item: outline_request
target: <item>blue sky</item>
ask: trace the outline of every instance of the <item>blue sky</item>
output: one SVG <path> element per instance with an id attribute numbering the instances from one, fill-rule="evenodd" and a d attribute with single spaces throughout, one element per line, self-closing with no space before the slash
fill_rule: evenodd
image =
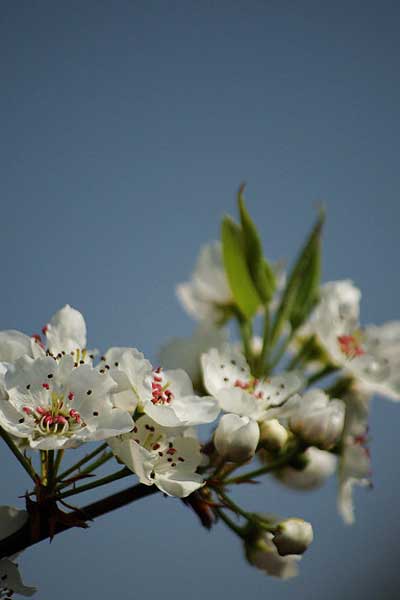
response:
<path id="1" fill-rule="evenodd" d="M 30 2 L 4 2 L 0 8 L 0 79 L 0 133 L 3 281 L 0 327 L 36 332 L 58 308 L 68 302 L 86 314 L 90 346 L 133 345 L 155 358 L 159 345 L 172 335 L 189 335 L 194 325 L 177 304 L 173 286 L 189 277 L 200 245 L 218 237 L 221 215 L 235 210 L 235 192 L 240 182 L 246 180 L 248 206 L 261 231 L 265 249 L 270 259 L 293 258 L 315 215 L 315 205 L 324 201 L 328 216 L 324 245 L 324 279 L 351 278 L 363 290 L 362 321 L 379 323 L 399 317 L 398 239 L 399 205 L 399 9 L 395 2 L 210 1 Z M 371 419 L 374 491 L 357 493 L 357 525 L 345 528 L 335 511 L 335 482 L 313 495 L 294 494 L 268 482 L 254 490 L 240 490 L 240 498 L 252 509 L 302 516 L 315 524 L 316 541 L 302 562 L 301 577 L 288 584 L 268 579 L 245 564 L 239 545 L 222 526 L 209 533 L 201 530 L 191 513 L 178 502 L 155 497 L 95 523 L 89 532 L 72 531 L 23 555 L 25 579 L 39 584 L 41 600 L 70 598 L 72 584 L 76 598 L 163 594 L 167 598 L 217 598 L 228 589 L 232 599 L 264 593 L 278 600 L 289 598 L 375 598 L 399 578 L 390 556 L 398 547 L 400 490 L 396 466 L 399 407 L 379 397 L 374 401 Z M 3 473 L 1 503 L 13 503 L 28 483 L 1 446 Z"/>

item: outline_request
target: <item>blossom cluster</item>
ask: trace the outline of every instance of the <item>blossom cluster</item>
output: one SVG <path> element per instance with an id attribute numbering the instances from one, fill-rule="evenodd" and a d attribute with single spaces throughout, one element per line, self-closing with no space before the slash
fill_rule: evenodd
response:
<path id="1" fill-rule="evenodd" d="M 241 539 L 248 562 L 274 576 L 286 579 L 297 574 L 299 561 L 313 539 L 312 525 L 299 518 L 249 513 L 237 505 L 230 495 L 232 486 L 269 475 L 288 488 L 310 490 L 320 487 L 335 471 L 339 482 L 338 509 L 346 523 L 354 522 L 353 485 L 370 486 L 371 472 L 368 444 L 368 419 L 371 395 L 378 394 L 400 400 L 400 322 L 363 327 L 359 323 L 360 292 L 349 279 L 320 285 L 317 270 L 321 222 L 314 229 L 292 272 L 285 276 L 262 257 L 256 231 L 240 195 L 241 229 L 230 220 L 223 223 L 222 240 L 203 247 L 191 280 L 177 287 L 177 295 L 187 313 L 199 322 L 192 338 L 175 338 L 161 347 L 158 364 L 152 364 L 136 347 L 111 347 L 102 354 L 88 348 L 85 319 L 77 309 L 67 305 L 59 310 L 42 329 L 42 335 L 27 335 L 16 330 L 0 331 L 0 434 L 33 479 L 37 505 L 44 500 L 54 506 L 53 519 L 67 519 L 58 506 L 64 498 L 133 474 L 143 486 L 153 486 L 167 496 L 181 498 L 193 508 L 207 527 L 222 521 Z M 23 584 L 16 565 L 16 555 L 0 557 L 0 598 L 9 598 L 14 593 L 30 596 L 35 590 Z M 0 545 L 29 522 L 33 502 L 29 500 L 26 511 L 0 506 Z M 63 473 L 58 472 L 65 453 L 91 442 L 103 443 Z M 106 462 L 123 468 L 98 482 L 76 487 L 76 483 Z M 240 341 L 231 340 L 226 323 L 234 318 L 240 330 Z M 253 334 L 253 320 L 256 315 L 265 321 L 261 338 Z M 207 424 L 211 437 L 201 441 L 198 428 Z M 40 456 L 40 474 L 35 471 L 35 456 Z M 241 520 L 241 526 L 229 516 L 232 512 Z M 245 470 L 255 460 L 256 468 Z M 235 246 L 239 233 L 242 241 Z"/>

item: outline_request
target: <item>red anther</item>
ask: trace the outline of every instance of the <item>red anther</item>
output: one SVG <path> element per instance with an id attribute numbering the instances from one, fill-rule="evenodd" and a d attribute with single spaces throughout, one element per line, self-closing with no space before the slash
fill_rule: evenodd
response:
<path id="1" fill-rule="evenodd" d="M 160 377 L 156 375 L 155 374 L 153 378 L 155 382 L 162 382 L 162 377 Z"/>
<path id="2" fill-rule="evenodd" d="M 340 346 L 340 350 L 349 358 L 353 358 L 357 356 L 361 356 L 365 353 L 355 336 L 349 335 L 342 335 L 337 338 Z"/>
<path id="3" fill-rule="evenodd" d="M 72 408 L 69 412 L 70 417 L 76 421 L 78 423 L 80 423 L 81 419 L 80 415 L 77 410 L 73 409 Z"/>
<path id="4" fill-rule="evenodd" d="M 68 397 L 68 398 L 71 402 L 74 398 L 74 394 L 73 392 L 69 392 Z"/>
<path id="5" fill-rule="evenodd" d="M 48 413 L 48 409 L 47 411 L 46 409 L 42 407 L 39 407 L 35 409 L 38 414 L 43 416 L 44 415 Z"/>
<path id="6" fill-rule="evenodd" d="M 50 388 L 49 384 L 47 383 L 43 383 L 42 386 L 44 389 L 49 390 Z"/>
<path id="7" fill-rule="evenodd" d="M 161 387 L 160 383 L 156 383 L 152 382 L 152 389 L 157 391 L 161 391 L 162 389 L 162 385 Z"/>
<path id="8" fill-rule="evenodd" d="M 43 421 L 45 425 L 50 424 L 50 425 L 54 423 L 55 421 L 55 419 L 50 415 L 46 415 L 43 419 Z"/>
<path id="9" fill-rule="evenodd" d="M 56 416 L 55 419 L 54 419 L 56 423 L 63 425 L 67 424 L 68 421 L 67 420 L 64 416 L 60 415 Z"/>
<path id="10" fill-rule="evenodd" d="M 158 450 L 160 448 L 160 444 L 158 443 L 157 443 L 152 446 L 153 450 Z"/>
<path id="11" fill-rule="evenodd" d="M 27 407 L 23 407 L 23 412 L 28 415 L 30 415 L 32 412 L 31 408 Z"/>
<path id="12" fill-rule="evenodd" d="M 234 387 L 238 387 L 244 390 L 248 389 L 250 385 L 250 382 L 244 382 L 240 380 L 236 380 L 234 384 Z"/>
<path id="13" fill-rule="evenodd" d="M 263 399 L 263 395 L 264 395 L 262 391 L 260 391 L 256 393 L 255 397 L 258 399 Z"/>
<path id="14" fill-rule="evenodd" d="M 48 330 L 48 325 L 46 324 L 42 329 L 43 336 L 44 335 L 46 335 Z"/>
<path id="15" fill-rule="evenodd" d="M 31 336 L 38 345 L 43 349 L 45 349 L 45 345 L 43 343 L 41 339 L 41 336 L 37 334 L 34 334 Z"/>
<path id="16" fill-rule="evenodd" d="M 174 455 L 175 454 L 177 450 L 174 448 L 169 448 L 166 452 L 166 454 L 170 455 Z"/>
<path id="17" fill-rule="evenodd" d="M 154 368 L 154 372 L 158 374 L 161 373 L 162 369 L 163 368 L 159 367 L 155 369 Z"/>

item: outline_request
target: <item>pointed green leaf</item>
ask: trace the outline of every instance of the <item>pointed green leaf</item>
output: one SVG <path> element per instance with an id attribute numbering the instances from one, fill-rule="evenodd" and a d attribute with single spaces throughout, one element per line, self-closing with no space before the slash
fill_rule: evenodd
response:
<path id="1" fill-rule="evenodd" d="M 278 308 L 273 328 L 271 339 L 273 344 L 277 341 L 282 327 L 285 321 L 291 320 L 292 327 L 298 327 L 308 315 L 315 304 L 318 292 L 320 276 L 320 239 L 325 217 L 324 211 L 321 210 L 316 222 L 302 249 L 298 258 L 290 274 Z"/>
<path id="2" fill-rule="evenodd" d="M 238 197 L 238 201 L 242 230 L 243 241 L 246 259 L 249 271 L 255 286 L 260 296 L 264 303 L 268 303 L 271 299 L 274 293 L 276 286 L 275 276 L 273 271 L 267 261 L 263 257 L 263 252 L 261 240 L 256 227 L 247 210 L 243 194 L 244 188 L 244 184 L 239 188 Z"/>
<path id="3" fill-rule="evenodd" d="M 245 250 L 240 227 L 229 217 L 225 217 L 222 222 L 221 233 L 224 265 L 230 287 L 236 303 L 240 311 L 247 320 L 253 317 L 257 309 L 262 303 L 261 299 L 251 277 L 247 264 Z"/>

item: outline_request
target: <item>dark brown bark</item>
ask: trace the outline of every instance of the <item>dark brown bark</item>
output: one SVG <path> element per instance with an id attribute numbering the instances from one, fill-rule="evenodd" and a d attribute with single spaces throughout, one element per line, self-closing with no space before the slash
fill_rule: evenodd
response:
<path id="1" fill-rule="evenodd" d="M 76 526 L 82 526 L 84 522 L 93 520 L 112 511 L 127 505 L 140 499 L 158 492 L 157 486 L 146 486 L 142 484 L 138 484 L 83 507 L 78 510 L 67 513 L 62 513 L 59 510 L 59 518 L 57 518 L 57 508 L 54 512 L 55 518 L 53 522 L 48 518 L 40 518 L 40 523 L 38 527 L 37 522 L 37 518 L 41 511 L 39 505 L 28 500 L 28 512 L 30 512 L 30 517 L 25 526 L 14 534 L 0 541 L 0 559 L 11 556 L 37 543 Z M 48 505 L 42 512 L 48 511 Z M 35 515 L 33 506 L 37 507 Z M 64 514 L 64 518 L 60 517 Z"/>

